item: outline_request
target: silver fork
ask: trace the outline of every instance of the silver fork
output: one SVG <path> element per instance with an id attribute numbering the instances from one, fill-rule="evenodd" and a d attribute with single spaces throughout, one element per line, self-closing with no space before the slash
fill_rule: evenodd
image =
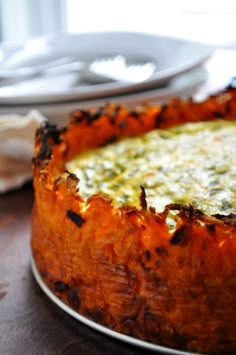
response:
<path id="1" fill-rule="evenodd" d="M 69 57 L 64 57 L 44 63 L 32 66 L 27 66 L 11 69 L 4 69 L 0 70 L 0 86 L 4 86 L 13 84 L 37 78 L 41 78 L 46 77 L 61 75 L 72 72 L 77 72 L 83 68 L 84 64 L 82 62 Z"/>
<path id="2" fill-rule="evenodd" d="M 145 61 L 131 64 L 127 63 L 126 59 L 123 55 L 118 55 L 114 57 L 98 58 L 87 67 L 85 67 L 81 70 L 80 75 L 83 80 L 92 83 L 102 83 L 114 81 L 120 81 L 124 82 L 135 83 L 140 82 L 146 80 L 151 77 L 154 73 L 156 69 L 156 65 L 154 63 Z"/>
<path id="3" fill-rule="evenodd" d="M 118 81 L 131 82 L 133 83 L 145 80 L 153 74 L 156 68 L 155 64 L 150 62 L 145 62 L 137 64 L 127 64 L 124 56 L 119 55 L 111 57 L 102 57 L 96 59 L 90 63 L 83 62 L 75 59 L 66 57 L 32 67 L 27 67 L 5 70 L 0 70 L 0 86 L 5 86 L 32 79 L 37 78 L 62 75 L 69 73 L 78 73 L 81 81 L 91 84 L 108 83 L 106 82 Z"/>

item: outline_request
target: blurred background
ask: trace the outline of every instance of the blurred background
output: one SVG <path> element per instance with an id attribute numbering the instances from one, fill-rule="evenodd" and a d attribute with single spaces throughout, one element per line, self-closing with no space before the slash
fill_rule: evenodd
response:
<path id="1" fill-rule="evenodd" d="M 9 0 L 0 0 L 0 41 L 18 42 L 32 37 L 63 32 L 70 33 L 76 33 L 100 31 L 132 31 L 171 36 L 199 41 L 223 47 L 236 47 L 236 33 L 235 29 L 236 17 L 236 0 L 200 0 L 196 1 L 180 0 L 121 0 L 117 1 L 103 0 L 96 1 L 92 0 Z"/>

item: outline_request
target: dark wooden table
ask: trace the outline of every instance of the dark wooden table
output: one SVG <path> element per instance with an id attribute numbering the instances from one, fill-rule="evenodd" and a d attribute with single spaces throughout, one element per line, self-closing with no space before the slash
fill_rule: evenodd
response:
<path id="1" fill-rule="evenodd" d="M 114 339 L 104 335 L 76 321 L 53 304 L 41 290 L 34 279 L 30 265 L 30 236 L 31 212 L 33 201 L 33 191 L 31 183 L 22 188 L 0 196 L 0 355 L 47 355 L 84 354 L 88 355 L 105 354 L 148 354 L 149 352 Z"/>

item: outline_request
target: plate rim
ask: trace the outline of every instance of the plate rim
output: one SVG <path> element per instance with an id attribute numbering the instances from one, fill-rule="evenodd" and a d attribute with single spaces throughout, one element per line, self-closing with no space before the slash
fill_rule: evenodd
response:
<path id="1" fill-rule="evenodd" d="M 62 310 L 76 320 L 92 329 L 112 338 L 137 347 L 155 352 L 172 355 L 208 355 L 195 352 L 191 352 L 183 350 L 180 350 L 144 341 L 122 333 L 120 333 L 102 325 L 87 318 L 83 316 L 74 310 L 66 304 L 50 290 L 43 280 L 37 268 L 34 258 L 31 253 L 30 258 L 30 263 L 32 272 L 37 283 L 41 289 L 53 303 L 54 303 Z"/>
<path id="2" fill-rule="evenodd" d="M 184 95 L 189 95 L 189 93 L 196 89 L 206 81 L 208 77 L 208 71 L 203 66 L 199 66 L 199 67 L 192 69 L 185 73 L 179 75 L 177 79 L 186 80 L 184 84 L 180 84 L 178 83 L 173 85 L 158 88 L 154 88 L 142 91 L 111 96 L 106 96 L 98 98 L 90 99 L 74 100 L 70 100 L 62 102 L 37 103 L 37 109 L 42 110 L 49 108 L 51 110 L 55 108 L 59 108 L 66 107 L 70 112 L 70 107 L 76 107 L 75 109 L 83 107 L 91 107 L 103 105 L 107 103 L 114 103 L 121 102 L 128 105 L 134 102 L 148 102 L 155 101 L 168 100 L 173 97 Z M 11 109 L 14 110 L 20 110 L 20 112 L 28 112 L 28 110 L 35 108 L 35 104 L 30 104 L 25 103 L 19 104 L 0 104 L 0 116 L 2 111 L 7 110 Z"/>
<path id="3" fill-rule="evenodd" d="M 161 41 L 165 40 L 169 42 L 173 41 L 180 46 L 186 45 L 190 45 L 194 47 L 198 47 L 202 52 L 195 57 L 188 59 L 188 61 L 181 64 L 169 67 L 156 73 L 150 79 L 137 83 L 128 83 L 116 82 L 105 84 L 99 84 L 96 89 L 94 85 L 78 86 L 71 89 L 65 89 L 59 92 L 49 92 L 44 94 L 40 93 L 12 95 L 10 94 L 4 95 L 0 93 L 0 104 L 29 104 L 52 103 L 62 102 L 76 100 L 95 99 L 107 96 L 111 96 L 132 93 L 157 87 L 160 84 L 168 81 L 200 65 L 211 56 L 214 50 L 213 46 L 195 41 L 149 33 L 142 32 L 122 31 L 108 31 L 106 32 L 94 32 L 74 33 L 62 34 L 63 38 L 80 38 L 80 40 L 87 37 L 92 38 L 110 36 L 108 37 L 116 36 L 125 40 L 126 36 L 130 36 L 134 39 L 147 39 Z M 55 38 L 59 38 L 59 36 L 55 36 Z M 46 42 L 48 37 L 45 37 Z"/>

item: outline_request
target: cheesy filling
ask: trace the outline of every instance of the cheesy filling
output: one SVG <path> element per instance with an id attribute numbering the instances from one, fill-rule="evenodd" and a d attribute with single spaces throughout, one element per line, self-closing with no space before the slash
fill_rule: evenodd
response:
<path id="1" fill-rule="evenodd" d="M 157 129 L 138 137 L 128 138 L 113 144 L 87 151 L 75 157 L 66 164 L 66 169 L 76 174 L 80 180 L 79 185 L 80 193 L 85 199 L 96 193 L 108 194 L 112 198 L 114 205 L 119 206 L 125 204 L 139 207 L 140 185 L 145 188 L 148 207 L 152 206 L 161 212 L 167 203 L 175 202 L 191 204 L 205 212 L 212 214 L 236 212 L 236 122 L 218 120 L 213 122 L 189 123 L 166 130 Z"/>

